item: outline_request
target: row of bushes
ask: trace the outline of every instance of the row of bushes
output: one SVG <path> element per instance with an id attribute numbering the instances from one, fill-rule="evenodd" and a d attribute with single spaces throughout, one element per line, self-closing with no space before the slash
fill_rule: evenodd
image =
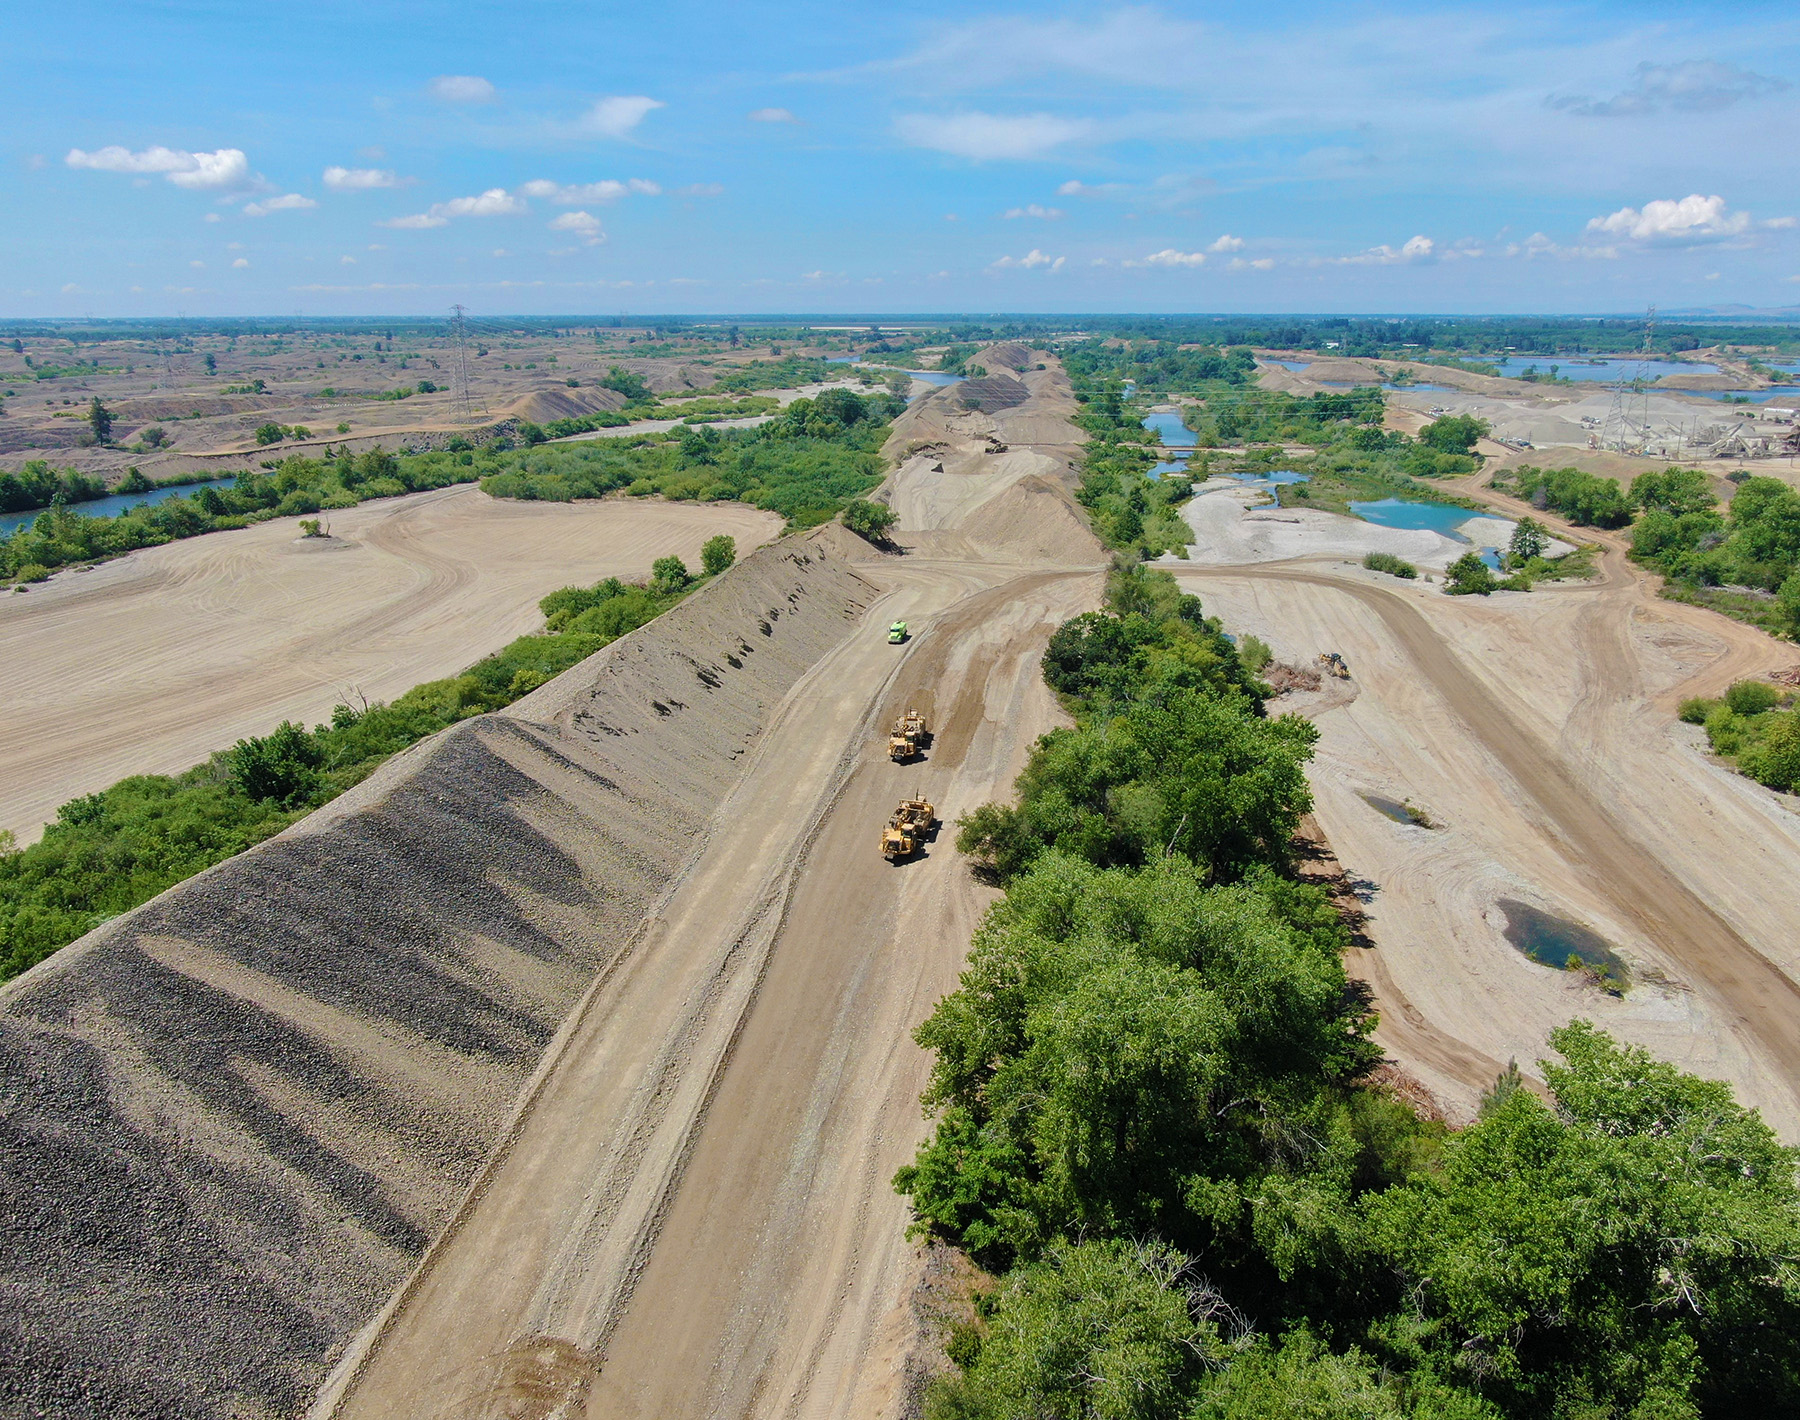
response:
<path id="1" fill-rule="evenodd" d="M 935 1061 L 925 1101 L 934 1131 L 895 1184 L 911 1198 L 917 1230 L 958 1246 L 991 1275 L 947 1340 L 954 1371 L 934 1384 L 925 1407 L 932 1420 L 1011 1420 L 1018 1416 L 1261 1420 L 1271 1414 L 1469 1420 L 1777 1414 L 1800 1403 L 1800 1214 L 1792 1152 L 1724 1087 L 1682 1074 L 1580 1022 L 1553 1033 L 1547 1100 L 1503 1074 L 1471 1127 L 1451 1133 L 1375 1083 L 1370 1011 L 1343 971 L 1346 930 L 1324 894 L 1292 877 L 1289 835 L 1310 801 L 1304 776 L 1313 730 L 1291 717 L 1268 720 L 1198 606 L 1160 572 L 1116 576 L 1108 610 L 1057 633 L 1044 667 L 1077 719 L 1039 742 L 1018 785 L 1019 803 L 969 815 L 958 838 L 1007 889 L 979 926 L 962 981 L 917 1032 Z M 1212 669 L 1195 673 L 1192 647 L 1211 649 Z"/>
<path id="2" fill-rule="evenodd" d="M 286 721 L 267 736 L 244 740 L 175 776 L 135 776 L 64 805 L 39 842 L 17 852 L 0 842 L 0 980 L 12 977 L 109 918 L 147 901 L 157 893 L 267 838 L 359 782 L 393 753 L 464 718 L 502 708 L 673 605 L 698 582 L 677 557 L 659 559 L 649 586 L 631 586 L 612 578 L 592 588 L 564 588 L 542 599 L 546 632 L 520 638 L 456 676 L 420 684 L 389 704 L 335 708 L 331 721 L 309 729 Z M 725 570 L 736 556 L 731 537 L 710 539 L 703 550 L 704 576 Z"/>
<path id="3" fill-rule="evenodd" d="M 1800 793 L 1800 712 L 1785 704 L 1783 693 L 1765 682 L 1741 681 L 1732 685 L 1722 699 L 1695 698 L 1682 702 L 1679 715 L 1685 722 L 1704 725 L 1712 751 L 1734 763 L 1741 773 L 1771 788 Z"/>

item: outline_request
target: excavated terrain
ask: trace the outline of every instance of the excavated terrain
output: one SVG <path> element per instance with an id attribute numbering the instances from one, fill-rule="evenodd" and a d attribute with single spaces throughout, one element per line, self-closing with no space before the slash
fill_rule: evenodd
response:
<path id="1" fill-rule="evenodd" d="M 1010 785 L 1033 739 L 1061 718 L 1036 669 L 1050 630 L 1096 600 L 1103 557 L 1068 497 L 1072 398 L 1055 369 L 1026 375 L 1020 400 L 989 416 L 934 394 L 903 415 L 895 440 L 938 445 L 938 466 L 914 456 L 886 490 L 904 513 L 896 556 L 828 527 L 763 548 L 677 608 L 508 708 L 427 740 L 288 832 L 112 921 L 0 991 L 0 1155 L 6 1170 L 0 1413 L 87 1416 L 434 1415 L 895 1413 L 932 1363 L 913 1303 L 929 1271 L 888 1181 L 924 1133 L 917 1102 L 927 1062 L 909 1032 L 954 981 L 974 922 L 991 897 L 941 840 L 898 869 L 875 850 L 895 798 L 923 791 L 946 821 Z M 889 764 L 881 729 L 915 704 L 932 717 L 936 737 L 922 764 Z M 898 616 L 915 630 L 908 646 L 889 647 L 883 631 Z"/>
<path id="2" fill-rule="evenodd" d="M 823 534 L 770 546 L 648 628 L 627 637 L 503 713 L 469 721 L 422 745 L 293 829 L 99 929 L 0 991 L 0 1159 L 6 1172 L 4 1407 L 10 1414 L 290 1416 L 303 1408 L 334 1353 L 390 1293 L 450 1214 L 568 1009 L 641 924 L 646 908 L 688 858 L 773 706 L 876 595 Z"/>

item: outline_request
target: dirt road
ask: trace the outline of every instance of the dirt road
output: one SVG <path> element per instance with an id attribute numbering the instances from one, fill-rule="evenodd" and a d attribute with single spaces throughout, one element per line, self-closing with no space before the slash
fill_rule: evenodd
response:
<path id="1" fill-rule="evenodd" d="M 1779 648 L 1752 629 L 1654 598 L 1641 575 L 1611 549 L 1594 584 L 1546 585 L 1529 594 L 1464 599 L 1366 572 L 1339 556 L 1218 568 L 1175 568 L 1233 628 L 1269 638 L 1281 658 L 1307 662 L 1322 648 L 1344 652 L 1356 679 L 1337 693 L 1288 702 L 1316 719 L 1322 735 L 1312 777 L 1320 822 L 1367 903 L 1376 947 L 1353 962 L 1382 999 L 1382 1042 L 1460 1113 L 1508 1057 L 1530 1067 L 1555 1024 L 1583 1015 L 1700 1073 L 1727 1080 L 1790 1138 L 1800 1133 L 1800 960 L 1789 925 L 1800 911 L 1800 822 L 1778 797 L 1710 762 L 1672 712 L 1675 702 L 1784 660 Z M 1518 899 L 1600 930 L 1633 966 L 1637 982 L 1622 1000 L 1527 959 L 1505 940 L 1500 898 Z M 1367 799 L 1408 800 L 1427 811 L 1434 829 L 1392 822 Z"/>
<path id="2" fill-rule="evenodd" d="M 542 623 L 536 600 L 560 585 L 647 575 L 653 559 L 672 552 L 697 567 L 700 544 L 718 532 L 735 537 L 741 554 L 779 534 L 781 519 L 742 505 L 683 505 L 647 500 L 565 504 L 505 502 L 464 486 L 360 505 L 328 515 L 332 539 L 301 541 L 293 518 L 147 549 L 0 601 L 0 659 L 8 668 L 8 712 L 0 743 L 0 827 L 29 842 L 60 804 L 131 774 L 179 772 L 244 735 L 265 733 L 285 717 L 315 723 L 346 698 L 391 699 L 419 682 L 454 673 Z"/>
<path id="3" fill-rule="evenodd" d="M 992 894 L 971 877 L 943 835 L 916 861 L 893 867 L 878 854 L 878 831 L 900 797 L 923 793 L 945 821 L 1006 790 L 1034 739 L 1059 719 L 1037 663 L 1051 630 L 1098 599 L 1100 555 L 1066 503 L 1037 485 L 1061 457 L 1014 445 L 999 469 L 981 463 L 995 421 L 946 408 L 913 416 L 911 434 L 938 433 L 954 473 L 916 462 L 894 480 L 908 556 L 864 558 L 858 570 L 883 591 L 854 633 L 817 662 L 774 713 L 697 856 L 563 1028 L 508 1138 L 405 1288 L 347 1357 L 313 1413 L 340 1416 L 705 1416 L 878 1414 L 895 1404 L 915 1332 L 906 1309 L 921 1266 L 890 1178 L 924 1134 L 918 1103 L 928 1063 L 909 1033 L 955 981 L 970 933 Z M 1015 517 L 1038 517 L 1040 543 L 1062 528 L 1072 557 L 1006 558 L 982 533 Z M 910 706 L 928 713 L 935 737 L 923 762 L 899 767 L 886 759 L 885 724 Z M 1066 390 L 1050 377 L 1011 421 L 1035 417 L 1066 445 Z M 896 618 L 910 622 L 915 640 L 895 649 L 882 632 Z M 978 528 L 969 518 L 971 488 L 985 512 Z"/>

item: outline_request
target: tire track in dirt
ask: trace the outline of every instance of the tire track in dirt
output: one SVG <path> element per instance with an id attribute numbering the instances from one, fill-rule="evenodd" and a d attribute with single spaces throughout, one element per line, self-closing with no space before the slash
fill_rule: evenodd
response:
<path id="1" fill-rule="evenodd" d="M 1800 986 L 1776 967 L 1627 832 L 1576 783 L 1568 765 L 1520 724 L 1432 627 L 1426 617 L 1404 598 L 1386 590 L 1287 566 L 1262 565 L 1217 570 L 1194 568 L 1188 575 L 1239 579 L 1274 578 L 1325 587 L 1358 601 L 1377 616 L 1433 688 L 1537 806 L 1574 860 L 1617 911 L 1689 970 L 1724 1005 L 1735 1022 L 1790 1079 L 1800 1075 Z M 1609 688 L 1614 697 L 1625 694 L 1616 657 L 1603 654 L 1594 676 L 1614 676 Z"/>

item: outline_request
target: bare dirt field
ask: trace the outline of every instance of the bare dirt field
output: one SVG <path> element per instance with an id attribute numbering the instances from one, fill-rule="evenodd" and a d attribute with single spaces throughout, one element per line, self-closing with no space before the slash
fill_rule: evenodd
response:
<path id="1" fill-rule="evenodd" d="M 1793 802 L 1709 761 L 1695 732 L 1674 718 L 1677 700 L 1793 660 L 1791 651 L 1750 628 L 1654 597 L 1651 582 L 1610 546 L 1595 583 L 1547 584 L 1530 593 L 1461 598 L 1366 571 L 1348 559 L 1392 533 L 1313 513 L 1274 541 L 1253 530 L 1258 517 L 1286 521 L 1290 513 L 1253 514 L 1240 525 L 1206 506 L 1224 494 L 1206 494 L 1188 516 L 1202 535 L 1190 566 L 1167 562 L 1234 629 L 1267 639 L 1279 658 L 1304 665 L 1326 649 L 1345 655 L 1355 679 L 1277 703 L 1315 718 L 1322 734 L 1312 775 L 1319 822 L 1366 904 L 1374 950 L 1356 954 L 1383 1010 L 1379 1039 L 1460 1115 L 1510 1057 L 1529 1069 L 1552 1027 L 1581 1015 L 1700 1074 L 1728 1080 L 1788 1138 L 1800 1137 L 1800 963 L 1791 924 L 1800 918 L 1800 818 Z M 1630 965 L 1635 985 L 1617 1000 L 1576 974 L 1533 963 L 1506 940 L 1505 897 L 1596 929 Z M 1435 827 L 1394 822 L 1363 796 L 1418 805 Z"/>
<path id="2" fill-rule="evenodd" d="M 43 1165 L 37 1226 L 8 1240 L 0 1261 L 21 1302 L 0 1341 L 28 1362 L 33 1404 L 73 1415 L 293 1416 L 323 1382 L 317 1413 L 439 1416 L 896 1414 L 939 1363 L 914 1309 L 929 1269 L 888 1181 L 926 1132 L 917 1104 L 928 1061 L 909 1031 L 954 983 L 974 921 L 991 898 L 942 837 L 902 867 L 880 858 L 877 835 L 900 795 L 923 790 L 945 821 L 1007 788 L 1034 737 L 1060 715 L 1036 668 L 1052 628 L 1099 597 L 1102 556 L 1065 491 L 1072 402 L 1059 370 L 1027 374 L 1017 404 L 989 417 L 934 396 L 907 413 L 895 439 L 935 447 L 897 470 L 887 494 L 906 509 L 901 552 L 881 554 L 834 527 L 766 547 L 660 619 L 508 708 L 425 741 L 300 825 L 104 926 L 0 991 L 0 1150 Z M 885 721 L 911 705 L 930 715 L 936 735 L 923 762 L 897 767 L 885 758 Z M 896 648 L 883 633 L 898 616 L 915 638 Z"/>
<path id="3" fill-rule="evenodd" d="M 264 734 L 284 718 L 316 723 L 338 702 L 391 699 L 419 682 L 455 673 L 512 639 L 542 627 L 537 599 L 559 586 L 647 576 L 653 559 L 673 553 L 697 568 L 700 545 L 715 533 L 734 536 L 741 555 L 780 534 L 781 519 L 740 504 L 686 505 L 647 500 L 561 503 L 495 501 L 470 485 L 362 504 L 328 515 L 332 538 L 303 541 L 293 517 L 147 549 L 0 599 L 0 662 L 8 667 L 8 710 L 0 734 L 0 826 L 28 842 L 63 802 L 132 774 L 178 772 L 243 735 Z"/>

